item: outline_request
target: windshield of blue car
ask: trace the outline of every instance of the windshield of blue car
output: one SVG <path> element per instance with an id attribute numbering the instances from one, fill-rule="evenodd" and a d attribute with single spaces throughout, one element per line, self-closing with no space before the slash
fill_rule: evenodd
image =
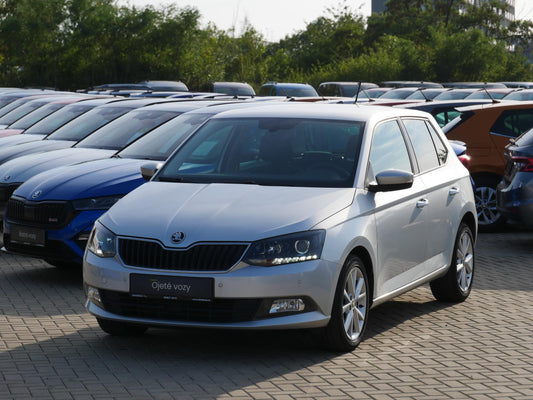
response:
<path id="1" fill-rule="evenodd" d="M 77 142 L 110 122 L 132 110 L 134 108 L 124 107 L 115 107 L 101 106 L 91 110 L 65 124 L 46 137 L 47 140 L 58 140 L 73 141 Z"/>
<path id="2" fill-rule="evenodd" d="M 189 114 L 185 113 L 155 129 L 123 149 L 117 155 L 121 158 L 147 159 L 152 160 L 163 161 L 167 159 L 170 155 L 189 135 L 209 118 L 213 115 L 212 113 L 200 114 L 199 113 Z"/>
<path id="3" fill-rule="evenodd" d="M 178 111 L 137 109 L 111 122 L 79 142 L 73 147 L 84 148 L 91 148 L 111 150 L 120 150 L 145 134 L 180 114 Z"/>
<path id="4" fill-rule="evenodd" d="M 286 186 L 321 187 L 353 187 L 356 168 L 364 126 L 364 122 L 291 118 L 245 118 L 241 119 L 217 119 L 207 122 L 172 155 L 157 176 L 156 180 L 163 181 L 209 183 L 232 183 Z"/>
<path id="5" fill-rule="evenodd" d="M 25 129 L 21 126 L 28 120 L 29 121 L 34 114 L 40 113 L 45 111 L 50 112 L 45 116 L 38 119 L 35 124 L 30 125 L 23 134 L 38 135 L 47 135 L 74 118 L 92 108 L 90 106 L 78 105 L 72 105 L 64 106 L 64 104 L 49 104 L 49 105 L 42 107 L 14 123 L 10 128 L 14 128 Z"/>

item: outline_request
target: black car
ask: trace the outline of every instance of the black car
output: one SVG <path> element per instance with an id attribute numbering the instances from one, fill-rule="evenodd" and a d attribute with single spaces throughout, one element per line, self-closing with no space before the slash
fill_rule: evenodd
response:
<path id="1" fill-rule="evenodd" d="M 506 218 L 508 222 L 519 224 L 529 228 L 533 228 L 533 128 L 520 136 L 516 139 L 512 139 L 505 149 L 505 155 L 507 162 L 504 176 L 497 188 L 497 193 L 498 209 Z"/>

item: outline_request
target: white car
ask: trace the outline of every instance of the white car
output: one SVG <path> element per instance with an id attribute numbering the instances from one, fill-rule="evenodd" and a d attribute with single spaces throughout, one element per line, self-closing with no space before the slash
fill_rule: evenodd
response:
<path id="1" fill-rule="evenodd" d="M 371 308 L 428 281 L 437 300 L 458 302 L 467 299 L 473 283 L 477 215 L 469 173 L 456 156 L 432 116 L 419 111 L 368 106 L 311 104 L 283 104 L 224 112 L 213 117 L 179 148 L 159 170 L 145 166 L 144 175 L 153 179 L 121 199 L 95 223 L 84 257 L 83 273 L 87 310 L 95 315 L 101 328 L 111 335 L 141 334 L 149 327 L 179 327 L 273 329 L 317 328 L 328 348 L 349 352 L 361 342 Z"/>

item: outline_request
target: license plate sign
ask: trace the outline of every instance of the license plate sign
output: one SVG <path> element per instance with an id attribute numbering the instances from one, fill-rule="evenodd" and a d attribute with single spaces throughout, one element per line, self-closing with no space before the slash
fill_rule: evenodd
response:
<path id="1" fill-rule="evenodd" d="M 27 245 L 31 245 L 45 247 L 45 230 L 41 229 L 25 227 L 17 226 L 11 226 L 11 241 Z"/>
<path id="2" fill-rule="evenodd" d="M 204 278 L 160 275 L 140 274 L 130 274 L 130 292 L 132 296 L 139 297 L 161 298 L 170 299 L 212 299 L 214 290 L 213 288 L 214 282 L 213 278 Z"/>

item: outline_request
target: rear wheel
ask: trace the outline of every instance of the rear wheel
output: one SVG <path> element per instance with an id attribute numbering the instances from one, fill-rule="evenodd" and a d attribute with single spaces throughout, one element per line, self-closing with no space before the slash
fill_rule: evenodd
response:
<path id="1" fill-rule="evenodd" d="M 122 322 L 100 318 L 97 318 L 97 321 L 101 329 L 105 332 L 113 336 L 136 336 L 141 335 L 147 330 L 146 326 Z"/>
<path id="2" fill-rule="evenodd" d="M 495 229 L 503 224 L 504 219 L 497 207 L 497 192 L 496 187 L 500 180 L 500 177 L 489 178 L 491 177 L 482 177 L 475 180 L 476 189 L 475 194 L 476 207 L 478 218 L 478 226 L 480 231 L 490 231 Z"/>
<path id="3" fill-rule="evenodd" d="M 365 267 L 361 259 L 356 256 L 350 256 L 347 260 L 342 270 L 337 284 L 330 322 L 324 329 L 324 337 L 326 346 L 331 350 L 340 351 L 351 351 L 355 349 L 362 340 L 368 317 L 369 309 L 369 301 L 368 280 Z"/>
<path id="4" fill-rule="evenodd" d="M 467 299 L 471 291 L 473 281 L 475 260 L 474 253 L 474 241 L 472 232 L 468 225 L 462 223 L 458 231 L 456 238 L 451 265 L 446 275 L 434 281 L 430 282 L 430 287 L 435 298 L 440 301 L 453 302 L 461 302 Z"/>

